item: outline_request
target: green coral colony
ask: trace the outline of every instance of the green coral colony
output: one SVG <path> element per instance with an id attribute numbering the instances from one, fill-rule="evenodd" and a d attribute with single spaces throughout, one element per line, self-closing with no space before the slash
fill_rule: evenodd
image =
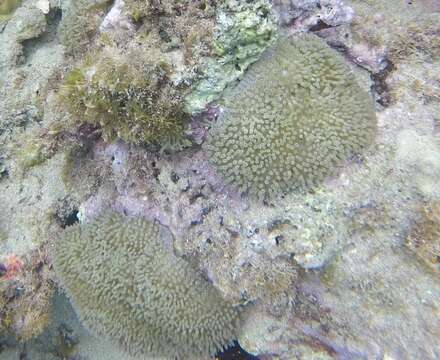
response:
<path id="1" fill-rule="evenodd" d="M 376 127 L 376 119 L 372 99 L 357 83 L 352 73 L 341 57 L 322 40 L 312 34 L 304 34 L 299 36 L 280 39 L 274 48 L 266 52 L 260 61 L 253 65 L 244 78 L 225 102 L 225 111 L 213 128 L 206 147 L 212 162 L 227 181 L 237 186 L 241 190 L 259 198 L 269 198 L 296 189 L 307 189 L 320 183 L 325 177 L 334 173 L 337 166 L 352 154 L 358 152 L 372 142 Z"/>
<path id="2" fill-rule="evenodd" d="M 123 349 L 133 355 L 176 356 L 192 359 L 210 355 L 228 345 L 235 337 L 239 322 L 239 311 L 221 297 L 216 288 L 209 283 L 186 262 L 176 256 L 164 246 L 160 239 L 160 233 L 164 228 L 140 218 L 129 218 L 114 214 L 107 214 L 85 225 L 74 225 L 67 229 L 56 244 L 54 265 L 58 275 L 77 313 L 85 325 L 94 333 L 120 343 Z"/>

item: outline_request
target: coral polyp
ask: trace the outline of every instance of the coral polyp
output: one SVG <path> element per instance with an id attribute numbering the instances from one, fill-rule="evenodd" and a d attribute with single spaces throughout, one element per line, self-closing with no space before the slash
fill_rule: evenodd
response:
<path id="1" fill-rule="evenodd" d="M 211 161 L 227 181 L 238 187 L 241 192 L 247 192 L 259 198 L 269 198 L 296 189 L 307 189 L 317 185 L 327 176 L 333 174 L 338 166 L 352 154 L 360 151 L 372 142 L 376 127 L 376 119 L 372 99 L 357 83 L 354 76 L 341 57 L 322 40 L 313 35 L 306 34 L 295 37 L 281 39 L 274 48 L 266 52 L 261 60 L 252 67 L 225 102 L 225 111 L 213 128 L 207 146 Z"/>

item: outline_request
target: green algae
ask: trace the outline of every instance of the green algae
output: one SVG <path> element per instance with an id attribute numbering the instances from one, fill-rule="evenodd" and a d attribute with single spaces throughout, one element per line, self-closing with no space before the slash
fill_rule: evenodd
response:
<path id="1" fill-rule="evenodd" d="M 174 150 L 190 144 L 185 138 L 184 133 L 189 116 L 183 110 L 178 92 L 171 84 L 169 79 L 170 69 L 169 65 L 163 61 L 148 63 L 142 61 L 139 54 L 131 54 L 126 57 L 106 51 L 90 56 L 83 64 L 71 70 L 64 79 L 60 98 L 61 102 L 72 116 L 73 120 L 80 123 L 88 123 L 100 128 L 102 136 L 106 141 L 121 139 L 129 143 L 140 144 L 146 143 L 160 145 L 162 149 Z"/>

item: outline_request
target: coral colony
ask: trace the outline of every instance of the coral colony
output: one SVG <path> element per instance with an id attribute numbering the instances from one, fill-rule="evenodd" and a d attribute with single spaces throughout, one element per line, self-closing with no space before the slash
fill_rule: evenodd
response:
<path id="1" fill-rule="evenodd" d="M 209 283 L 184 260 L 175 256 L 161 243 L 159 226 L 143 219 L 131 219 L 115 214 L 107 214 L 87 224 L 70 226 L 56 243 L 55 269 L 76 311 L 83 322 L 92 332 L 119 343 L 128 353 L 136 355 L 148 354 L 159 356 L 178 356 L 191 358 L 212 355 L 231 343 L 235 338 L 239 323 L 239 311 L 222 298 L 218 290 Z"/>
<path id="2" fill-rule="evenodd" d="M 327 176 L 333 173 L 338 165 L 351 154 L 358 152 L 372 141 L 377 126 L 372 99 L 356 82 L 352 73 L 341 57 L 323 41 L 315 36 L 307 35 L 281 39 L 275 47 L 267 52 L 259 62 L 253 65 L 226 103 L 225 111 L 213 130 L 207 148 L 211 160 L 225 179 L 240 189 L 259 198 L 271 197 L 293 189 L 306 189 L 318 184 Z"/>

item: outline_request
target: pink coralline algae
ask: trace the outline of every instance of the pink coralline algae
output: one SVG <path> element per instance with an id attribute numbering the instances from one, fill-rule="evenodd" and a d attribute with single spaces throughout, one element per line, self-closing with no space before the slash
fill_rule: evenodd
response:
<path id="1" fill-rule="evenodd" d="M 23 266 L 23 262 L 20 258 L 15 255 L 9 255 L 4 262 L 3 266 L 5 270 L 5 272 L 2 278 L 7 280 L 15 278 L 20 271 Z"/>

